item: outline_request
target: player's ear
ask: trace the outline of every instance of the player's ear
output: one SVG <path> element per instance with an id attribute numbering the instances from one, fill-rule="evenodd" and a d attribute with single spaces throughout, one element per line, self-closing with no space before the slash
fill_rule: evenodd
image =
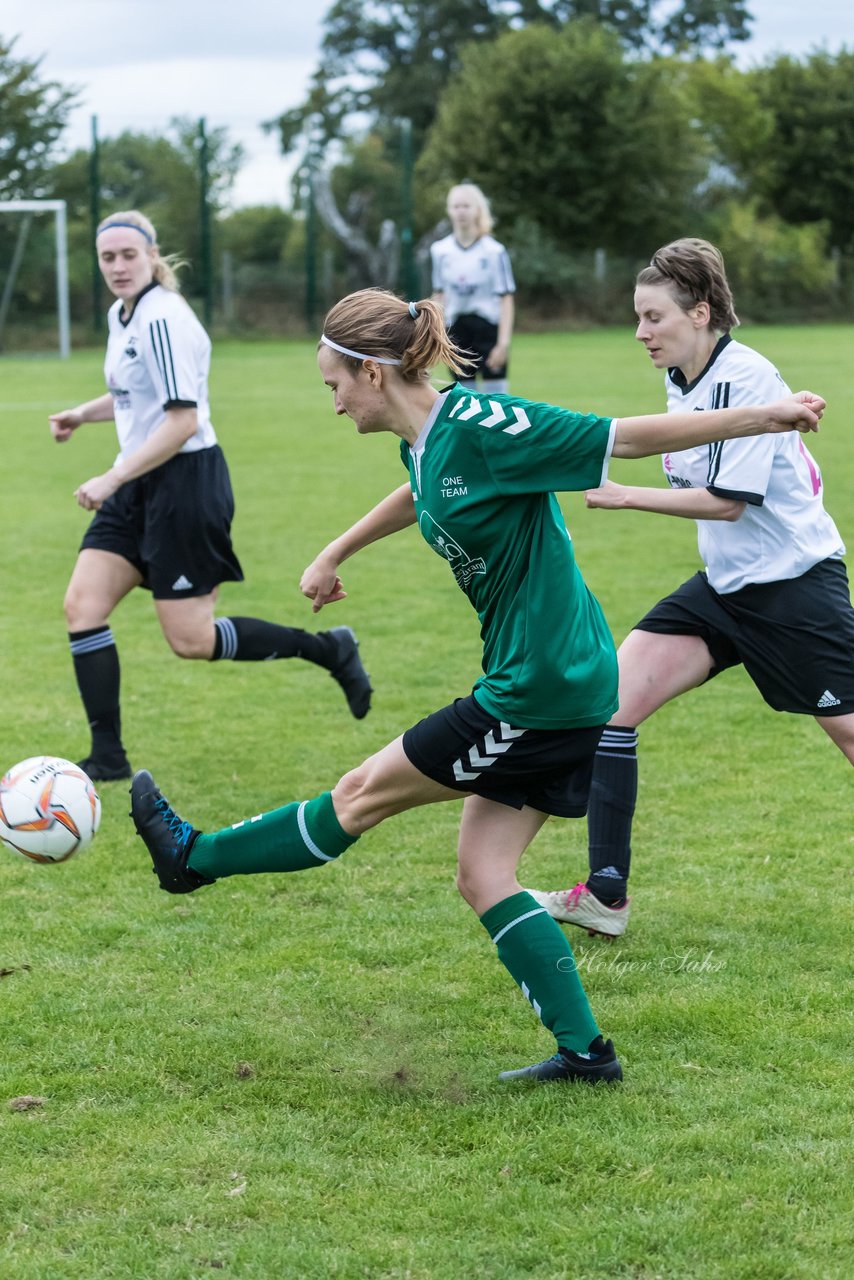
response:
<path id="1" fill-rule="evenodd" d="M 365 359 L 362 364 L 362 369 L 366 374 L 370 385 L 374 388 L 378 389 L 381 387 L 383 378 L 383 367 L 373 359 Z"/>
<path id="2" fill-rule="evenodd" d="M 706 327 L 710 324 L 711 316 L 710 305 L 706 299 L 695 304 L 691 309 L 690 314 L 697 328 L 702 328 Z"/>

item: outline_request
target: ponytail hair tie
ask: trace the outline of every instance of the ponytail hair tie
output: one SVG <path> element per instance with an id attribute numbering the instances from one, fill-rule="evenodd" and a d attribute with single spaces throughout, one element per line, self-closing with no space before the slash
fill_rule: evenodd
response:
<path id="1" fill-rule="evenodd" d="M 414 301 L 410 301 L 408 305 L 408 310 L 410 315 L 413 320 L 415 320 L 419 314 L 420 314 Z"/>

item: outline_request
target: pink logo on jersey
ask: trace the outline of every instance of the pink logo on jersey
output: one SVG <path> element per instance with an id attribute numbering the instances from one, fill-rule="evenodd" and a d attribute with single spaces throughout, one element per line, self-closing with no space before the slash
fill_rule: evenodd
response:
<path id="1" fill-rule="evenodd" d="M 820 473 L 814 461 L 810 456 L 807 451 L 802 440 L 799 440 L 799 450 L 807 465 L 811 481 L 813 496 L 817 496 L 821 492 L 822 483 Z"/>
<path id="2" fill-rule="evenodd" d="M 673 467 L 670 454 L 666 453 L 663 457 L 663 467 L 666 473 L 670 473 L 673 471 Z"/>

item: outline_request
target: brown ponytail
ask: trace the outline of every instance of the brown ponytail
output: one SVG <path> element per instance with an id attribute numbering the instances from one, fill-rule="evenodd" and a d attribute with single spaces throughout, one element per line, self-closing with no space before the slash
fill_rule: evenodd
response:
<path id="1" fill-rule="evenodd" d="M 451 340 L 445 328 L 442 308 L 429 298 L 408 304 L 389 291 L 370 288 L 346 296 L 329 311 L 324 322 L 324 333 L 332 342 L 362 354 L 399 362 L 400 375 L 407 381 L 414 382 L 429 378 L 431 370 L 438 364 L 445 364 L 454 374 L 462 374 L 473 364 Z M 359 369 L 362 360 L 342 354 L 341 360 L 354 369 Z"/>

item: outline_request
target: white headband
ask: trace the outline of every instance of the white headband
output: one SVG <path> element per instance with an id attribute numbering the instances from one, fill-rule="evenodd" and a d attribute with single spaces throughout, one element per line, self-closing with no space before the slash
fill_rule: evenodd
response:
<path id="1" fill-rule="evenodd" d="M 402 364 L 401 359 L 391 359 L 363 353 L 356 351 L 338 344 L 330 339 L 322 333 L 320 341 L 329 347 L 340 353 L 354 358 L 360 360 L 372 360 L 381 364 L 398 366 Z"/>

